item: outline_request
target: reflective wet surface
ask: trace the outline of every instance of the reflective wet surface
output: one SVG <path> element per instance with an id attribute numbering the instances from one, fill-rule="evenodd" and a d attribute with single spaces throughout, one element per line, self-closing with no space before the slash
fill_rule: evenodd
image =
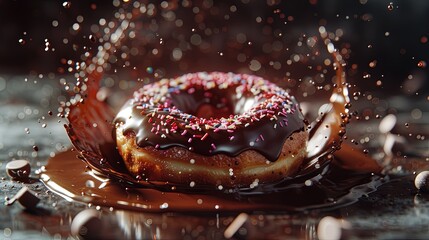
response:
<path id="1" fill-rule="evenodd" d="M 154 208 L 167 207 L 163 213 L 137 212 L 123 207 L 108 207 L 104 204 L 87 204 L 72 202 L 47 190 L 34 171 L 43 165 L 49 165 L 47 159 L 68 160 L 76 156 L 68 150 L 70 146 L 62 123 L 63 119 L 47 114 L 48 109 L 30 104 L 15 103 L 2 107 L 2 117 L 3 125 L 18 131 L 10 131 L 2 126 L 1 134 L 7 137 L 8 141 L 3 140 L 2 159 L 22 158 L 29 159 L 32 166 L 31 179 L 26 183 L 13 181 L 6 175 L 5 166 L 7 161 L 2 161 L 1 172 L 2 203 L 6 202 L 4 197 L 11 197 L 24 185 L 35 191 L 41 202 L 34 211 L 22 210 L 17 204 L 1 207 L 2 214 L 0 223 L 5 236 L 14 239 L 33 237 L 50 239 L 54 237 L 66 238 L 70 236 L 70 225 L 74 216 L 83 209 L 94 208 L 101 212 L 103 224 L 109 230 L 109 236 L 135 238 L 157 235 L 162 238 L 167 238 L 179 236 L 185 238 L 223 238 L 225 231 L 241 212 L 247 212 L 242 209 L 235 211 L 214 211 L 196 215 L 191 212 L 171 213 L 166 205 L 159 204 Z M 420 134 L 427 130 L 427 122 L 422 121 L 404 126 L 407 119 L 406 109 L 397 108 L 397 121 L 395 125 L 395 136 L 404 136 L 404 143 L 397 140 L 391 150 L 394 154 L 390 156 L 383 152 L 384 138 L 380 138 L 379 125 L 383 118 L 362 122 L 357 120 L 349 130 L 351 139 L 364 139 L 369 136 L 378 136 L 365 148 L 372 155 L 390 163 L 389 180 L 372 192 L 360 197 L 357 202 L 338 208 L 316 209 L 294 212 L 267 212 L 253 211 L 244 219 L 246 220 L 233 236 L 238 239 L 263 237 L 268 238 L 288 237 L 295 238 L 316 238 L 318 222 L 325 216 L 331 216 L 347 221 L 349 227 L 341 229 L 344 237 L 370 238 L 424 238 L 427 234 L 429 199 L 427 194 L 419 192 L 414 186 L 414 177 L 416 172 L 429 168 L 427 161 L 427 140 L 419 140 L 404 133 L 411 131 Z M 22 83 L 23 88 L 11 90 L 14 94 L 29 91 L 43 97 L 43 91 L 47 86 L 40 88 L 30 88 L 26 83 Z M 86 182 L 84 188 L 98 188 L 102 181 L 86 176 L 94 182 Z M 84 163 L 77 159 L 73 167 L 81 168 L 81 174 L 85 173 Z M 399 98 L 389 98 L 385 103 L 393 105 Z M 410 99 L 400 98 L 402 104 L 411 104 Z M 19 121 L 14 121 L 21 113 L 27 114 Z M 37 143 L 38 151 L 34 152 L 32 140 Z M 33 109 L 32 115 L 24 113 L 27 108 Z M 408 156 L 397 156 L 398 151 Z M 43 123 L 37 122 L 44 115 Z M 27 134 L 25 128 L 29 128 L 30 134 Z M 46 128 L 41 127 L 46 122 Z M 37 108 L 39 112 L 33 113 Z M 364 127 L 364 131 L 358 131 Z M 46 137 L 45 131 L 49 132 Z"/>
<path id="2" fill-rule="evenodd" d="M 428 42 L 426 19 L 428 5 L 422 1 L 355 1 L 349 5 L 340 0 L 336 4 L 326 1 L 299 1 L 299 5 L 266 1 L 251 4 L 244 0 L 231 5 L 202 1 L 197 9 L 186 1 L 182 4 L 190 14 L 175 12 L 176 6 L 160 2 L 161 15 L 157 15 L 150 4 L 133 6 L 151 19 L 131 28 L 139 30 L 135 36 L 146 41 L 127 41 L 142 51 L 138 52 L 125 46 L 107 60 L 112 66 L 101 84 L 110 104 L 118 107 L 136 86 L 166 76 L 197 70 L 217 70 L 249 72 L 266 77 L 284 87 L 291 88 L 310 119 L 314 119 L 331 89 L 333 77 L 328 71 L 333 65 L 314 50 L 322 26 L 347 63 L 345 69 L 352 102 L 350 109 L 351 119 L 342 150 L 336 152 L 336 163 L 324 173 L 323 198 L 295 199 L 286 205 L 282 198 L 269 207 L 250 201 L 264 196 L 245 196 L 246 201 L 237 200 L 236 195 L 196 194 L 190 195 L 146 189 L 132 193 L 90 173 L 81 160 L 77 159 L 64 128 L 65 119 L 56 115 L 65 111 L 57 102 L 67 102 L 68 96 L 64 90 L 80 93 L 73 74 L 79 69 L 80 53 L 97 52 L 96 42 L 106 43 L 118 27 L 115 23 L 124 15 L 118 9 L 122 2 L 88 4 L 73 2 L 56 3 L 54 13 L 43 3 L 22 6 L 15 1 L 2 1 L 0 10 L 6 44 L 1 43 L 1 54 L 8 57 L 0 58 L 0 239 L 72 239 L 70 228 L 73 218 L 84 209 L 94 209 L 100 212 L 102 239 L 220 239 L 224 238 L 245 239 L 315 239 L 324 237 L 323 226 L 330 225 L 331 234 L 340 232 L 342 239 L 426 239 L 429 233 L 429 194 L 415 189 L 414 178 L 421 170 L 429 170 L 429 115 L 426 67 Z M 30 178 L 23 181 L 11 180 L 6 173 L 6 164 L 13 159 L 27 159 L 32 167 Z M 5 205 L 25 185 L 41 199 L 36 209 L 25 210 L 17 204 Z M 375 159 L 384 170 L 381 178 L 376 175 L 350 175 L 352 169 L 373 169 L 373 165 L 361 166 L 364 158 Z M 206 208 L 198 212 L 177 202 L 175 194 L 180 198 L 187 198 Z M 164 194 L 171 200 L 152 202 L 145 212 L 141 209 L 153 192 L 161 200 Z M 213 20 L 220 16 L 224 20 L 213 23 L 231 27 L 231 32 L 203 22 L 206 16 Z M 104 190 L 113 187 L 120 193 L 113 204 Z M 47 179 L 46 172 L 68 184 L 55 185 L 56 180 Z M 356 182 L 329 181 L 342 177 L 334 174 L 335 170 L 345 178 Z M 301 189 L 315 189 L 319 187 L 304 181 Z M 242 18 L 253 19 L 245 23 L 252 29 L 242 28 Z M 199 50 L 193 54 L 187 54 L 187 45 Z M 54 193 L 41 182 L 41 177 L 51 189 L 64 188 Z M 22 11 L 29 15 L 29 19 L 13 13 Z M 207 49 L 206 40 L 218 47 Z M 68 163 L 68 175 L 61 174 Z M 124 70 L 129 75 L 123 76 L 116 71 Z M 164 30 L 171 26 L 181 31 Z M 228 51 L 221 48 L 226 41 Z M 335 201 L 345 199 L 345 204 Z M 295 192 L 293 196 L 303 196 Z"/>
<path id="3" fill-rule="evenodd" d="M 102 176 L 98 176 L 76 157 L 76 151 L 67 151 L 49 160 L 41 175 L 41 179 L 48 188 L 67 199 L 101 206 L 126 209 L 145 212 L 171 212 L 176 213 L 191 212 L 195 214 L 204 214 L 212 212 L 221 213 L 258 212 L 265 214 L 274 213 L 303 211 L 317 208 L 330 209 L 337 208 L 354 203 L 362 196 L 368 194 L 373 191 L 384 182 L 388 181 L 388 177 L 379 176 L 366 172 L 358 172 L 354 170 L 347 170 L 334 164 L 311 176 L 269 185 L 263 185 L 255 189 L 245 190 L 230 193 L 218 190 L 206 190 L 190 189 L 174 190 L 167 188 L 158 190 L 154 189 L 157 185 L 153 186 L 137 187 L 119 182 Z"/>

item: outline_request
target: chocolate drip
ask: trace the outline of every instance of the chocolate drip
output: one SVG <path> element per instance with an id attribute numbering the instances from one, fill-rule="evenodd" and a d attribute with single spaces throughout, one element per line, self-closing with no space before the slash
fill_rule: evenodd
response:
<path id="1" fill-rule="evenodd" d="M 304 130 L 305 126 L 302 115 L 298 108 L 297 101 L 283 90 L 268 82 L 259 78 L 247 75 L 212 73 L 208 75 L 199 73 L 200 74 L 189 74 L 165 84 L 180 86 L 179 88 L 169 86 L 167 91 L 153 89 L 165 87 L 157 84 L 148 87 L 135 94 L 135 98 L 126 103 L 115 119 L 115 123 L 123 124 L 124 134 L 135 134 L 138 147 L 152 146 L 161 149 L 177 146 L 183 147 L 199 154 L 205 155 L 224 154 L 230 156 L 236 156 L 247 150 L 255 150 L 271 161 L 278 160 L 284 142 L 292 133 Z M 255 92 L 255 85 L 265 87 L 259 92 Z M 206 86 L 207 82 L 216 85 L 208 90 Z M 228 83 L 227 88 L 218 88 L 222 83 Z M 164 99 L 157 104 L 150 104 L 157 99 Z M 211 78 L 225 78 L 225 81 L 216 81 Z M 205 107 L 210 110 L 204 112 L 199 111 Z M 211 114 L 216 115 L 213 119 Z M 219 115 L 224 118 L 220 119 Z"/>

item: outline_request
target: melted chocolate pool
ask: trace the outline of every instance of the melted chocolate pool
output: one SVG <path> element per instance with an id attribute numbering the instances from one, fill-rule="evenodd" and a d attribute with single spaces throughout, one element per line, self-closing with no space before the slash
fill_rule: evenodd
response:
<path id="1" fill-rule="evenodd" d="M 203 191 L 191 191 L 185 192 L 172 190 L 164 191 L 152 188 L 133 187 L 114 180 L 96 175 L 91 169 L 87 168 L 85 163 L 79 160 L 76 151 L 69 150 L 50 159 L 41 178 L 48 188 L 67 199 L 97 205 L 117 208 L 151 212 L 232 212 L 252 212 L 265 211 L 269 212 L 300 211 L 318 208 L 330 208 L 342 206 L 356 202 L 363 195 L 373 191 L 382 183 L 382 179 L 367 172 L 358 172 L 354 170 L 347 170 L 335 164 L 323 168 L 318 174 L 275 184 L 262 186 L 248 191 L 244 190 L 231 193 L 225 193 L 219 190 Z"/>

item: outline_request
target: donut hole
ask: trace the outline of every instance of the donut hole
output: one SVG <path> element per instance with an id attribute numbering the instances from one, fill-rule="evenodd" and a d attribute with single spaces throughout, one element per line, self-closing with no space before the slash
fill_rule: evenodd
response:
<path id="1" fill-rule="evenodd" d="M 173 105 L 183 112 L 193 115 L 199 118 L 204 118 L 208 119 L 213 118 L 227 118 L 233 115 L 240 115 L 248 111 L 252 108 L 259 102 L 256 98 L 255 95 L 249 92 L 237 93 L 236 87 L 231 87 L 226 89 L 213 89 L 209 90 L 199 89 L 194 89 L 191 91 L 183 91 L 171 94 L 172 105 Z"/>
<path id="2" fill-rule="evenodd" d="M 232 110 L 231 112 L 231 109 L 227 107 L 223 107 L 219 108 L 210 104 L 201 104 L 194 115 L 199 118 L 205 118 L 207 119 L 221 117 L 229 117 L 229 116 L 234 114 Z"/>

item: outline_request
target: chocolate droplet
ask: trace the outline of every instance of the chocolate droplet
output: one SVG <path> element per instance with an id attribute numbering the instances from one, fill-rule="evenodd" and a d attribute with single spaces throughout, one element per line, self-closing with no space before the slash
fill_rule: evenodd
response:
<path id="1" fill-rule="evenodd" d="M 85 239 L 99 239 L 100 237 L 100 233 L 101 221 L 99 217 L 99 212 L 93 209 L 86 209 L 77 214 L 73 220 L 71 226 L 71 231 L 72 235 L 77 236 L 80 238 Z"/>

